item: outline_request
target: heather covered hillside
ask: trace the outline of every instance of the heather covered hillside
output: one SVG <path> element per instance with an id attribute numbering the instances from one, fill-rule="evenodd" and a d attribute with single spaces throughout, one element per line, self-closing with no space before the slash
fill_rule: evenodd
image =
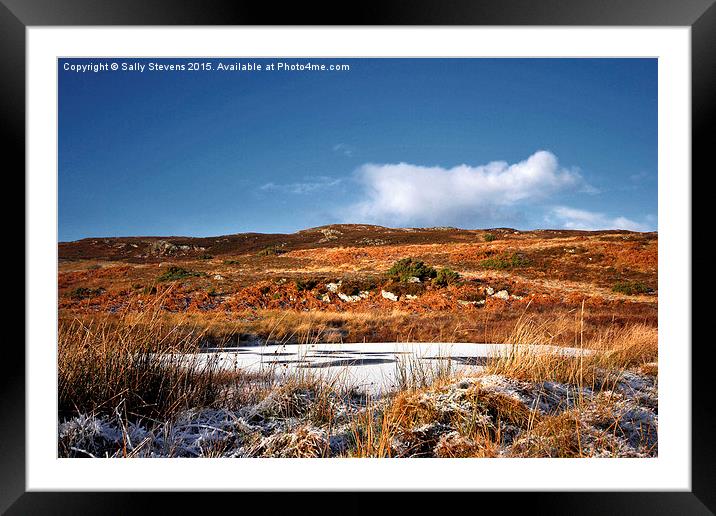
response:
<path id="1" fill-rule="evenodd" d="M 211 238 L 136 238 L 92 239 L 59 244 L 59 270 L 60 318 L 84 315 L 107 318 L 122 312 L 139 312 L 161 299 L 163 316 L 203 325 L 216 340 L 266 338 L 296 342 L 318 334 L 328 342 L 352 341 L 443 340 L 504 342 L 515 322 L 523 313 L 545 321 L 545 339 L 557 344 L 571 344 L 574 337 L 560 330 L 584 301 L 586 333 L 598 332 L 604 324 L 644 323 L 656 326 L 657 306 L 657 234 L 614 231 L 599 232 L 548 230 L 523 232 L 509 229 L 459 230 L 453 228 L 395 229 L 361 225 L 340 225 L 310 229 L 287 235 L 242 234 Z"/>

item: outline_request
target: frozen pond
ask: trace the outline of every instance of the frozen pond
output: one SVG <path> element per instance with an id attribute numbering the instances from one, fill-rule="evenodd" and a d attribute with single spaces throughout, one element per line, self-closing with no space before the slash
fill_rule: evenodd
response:
<path id="1" fill-rule="evenodd" d="M 509 353 L 515 346 L 507 344 L 446 343 L 367 343 L 259 345 L 225 348 L 209 348 L 191 357 L 202 363 L 210 363 L 222 369 L 232 370 L 237 369 L 254 372 L 269 372 L 281 377 L 307 373 L 375 394 L 385 393 L 404 385 L 407 378 L 417 381 L 429 380 L 442 372 L 461 373 L 479 372 L 489 357 Z M 580 353 L 578 349 L 537 345 L 520 347 L 531 348 L 539 352 L 574 354 Z"/>

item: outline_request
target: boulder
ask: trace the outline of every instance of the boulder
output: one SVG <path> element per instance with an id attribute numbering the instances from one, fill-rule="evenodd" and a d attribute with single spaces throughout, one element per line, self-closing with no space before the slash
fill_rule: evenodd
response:
<path id="1" fill-rule="evenodd" d="M 341 292 L 337 294 L 340 299 L 346 302 L 355 302 L 360 300 L 363 298 L 359 295 L 348 295 Z"/>
<path id="2" fill-rule="evenodd" d="M 399 296 L 391 292 L 383 290 L 381 290 L 381 293 L 382 297 L 388 299 L 392 301 L 398 301 Z"/>
<path id="3" fill-rule="evenodd" d="M 498 299 L 508 300 L 510 296 L 507 290 L 501 290 L 497 292 L 496 292 L 493 297 L 500 298 Z"/>

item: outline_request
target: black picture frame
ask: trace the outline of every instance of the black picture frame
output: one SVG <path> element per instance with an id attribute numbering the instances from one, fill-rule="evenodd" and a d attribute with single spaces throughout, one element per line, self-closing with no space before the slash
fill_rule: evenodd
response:
<path id="1" fill-rule="evenodd" d="M 18 170 L 25 167 L 25 28 L 34 26 L 151 25 L 560 25 L 587 26 L 691 26 L 692 53 L 692 170 L 706 167 L 707 153 L 715 147 L 714 126 L 716 119 L 716 11 L 713 0 L 499 0 L 436 2 L 427 0 L 363 2 L 338 7 L 298 3 L 277 6 L 271 3 L 187 0 L 133 0 L 113 1 L 91 0 L 0 0 L 0 50 L 2 66 L 0 76 L 0 108 L 6 164 L 11 157 Z M 481 508 L 491 501 L 513 509 L 523 504 L 533 513 L 570 514 L 713 514 L 716 509 L 716 455 L 713 443 L 716 430 L 712 413 L 708 346 L 692 347 L 692 491 L 686 492 L 483 493 L 479 493 Z M 5 347 L 0 378 L 0 511 L 9 514 L 126 514 L 137 508 L 144 510 L 180 508 L 182 513 L 208 507 L 203 496 L 185 493 L 123 493 L 25 492 L 25 355 L 20 345 Z M 315 512 L 316 505 L 306 499 L 307 493 L 294 493 L 287 499 L 293 512 L 308 508 Z M 348 493 L 339 505 L 343 513 L 347 507 L 357 512 L 366 502 L 360 493 Z M 441 497 L 415 493 L 409 497 L 414 504 L 440 503 Z M 242 508 L 262 501 L 261 496 L 240 493 Z M 228 501 L 226 495 L 211 494 L 211 505 L 218 506 Z M 273 496 L 262 503 L 271 505 L 270 513 L 280 510 L 273 504 L 283 498 Z M 683 346 L 691 345 L 691 335 L 685 335 Z"/>

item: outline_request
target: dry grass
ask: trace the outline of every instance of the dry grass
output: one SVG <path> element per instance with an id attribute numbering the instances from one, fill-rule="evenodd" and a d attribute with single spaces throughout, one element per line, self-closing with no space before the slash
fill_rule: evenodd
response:
<path id="1" fill-rule="evenodd" d="M 637 324 L 622 328 L 610 328 L 600 333 L 596 339 L 586 342 L 580 338 L 575 347 L 585 350 L 575 356 L 568 356 L 558 353 L 543 353 L 527 346 L 539 340 L 531 338 L 531 327 L 527 325 L 519 325 L 515 332 L 513 346 L 510 351 L 497 357 L 486 365 L 486 372 L 532 382 L 551 381 L 589 387 L 593 389 L 602 389 L 607 382 L 618 381 L 619 372 L 634 368 L 647 367 L 658 359 L 658 330 L 650 326 Z"/>
<path id="2" fill-rule="evenodd" d="M 312 458 L 327 457 L 329 452 L 329 442 L 324 432 L 317 431 L 314 427 L 302 426 L 293 431 L 274 434 L 258 443 L 255 447 L 248 452 L 251 456 L 275 457 L 284 458 Z"/>
<path id="3" fill-rule="evenodd" d="M 381 410 L 377 404 L 369 402 L 367 408 L 352 419 L 350 425 L 351 435 L 353 442 L 346 456 L 357 458 L 381 458 L 392 457 L 392 439 L 396 429 L 396 422 L 392 419 L 390 414 Z"/>
<path id="4" fill-rule="evenodd" d="M 617 404 L 617 385 L 628 371 L 654 376 L 658 373 L 657 355 L 658 341 L 656 328 L 641 324 L 606 329 L 587 342 L 579 331 L 582 321 L 577 318 L 577 346 L 585 350 L 585 354 L 574 356 L 543 352 L 535 343 L 549 343 L 541 326 L 530 320 L 522 321 L 514 327 L 511 337 L 516 344 L 512 351 L 489 362 L 483 374 L 515 379 L 539 389 L 544 382 L 553 382 L 566 386 L 570 403 L 556 405 L 553 413 L 543 413 L 511 396 L 480 385 L 479 381 L 458 398 L 452 399 L 456 378 L 448 374 L 434 376 L 431 382 L 422 382 L 422 372 L 405 367 L 402 373 L 409 378 L 392 398 L 371 407 L 353 422 L 352 430 L 355 443 L 348 455 L 356 457 L 426 456 L 447 457 L 563 457 L 624 456 L 625 450 L 617 437 L 624 435 Z M 655 437 L 647 427 L 638 439 L 638 453 L 654 454 Z M 586 388 L 592 392 L 589 400 L 582 398 Z M 503 428 L 511 428 L 511 435 L 503 435 Z M 515 432 L 519 437 L 511 447 Z"/>
<path id="5" fill-rule="evenodd" d="M 266 340 L 278 343 L 335 342 L 495 342 L 500 343 L 525 342 L 563 346 L 574 346 L 582 334 L 584 342 L 597 342 L 610 337 L 603 332 L 638 324 L 656 329 L 656 312 L 639 305 L 616 311 L 611 307 L 586 307 L 582 317 L 580 306 L 544 305 L 536 303 L 512 305 L 506 303 L 482 308 L 450 309 L 427 311 L 416 305 L 391 306 L 385 309 L 370 308 L 361 310 L 339 311 L 258 309 L 227 313 L 218 311 L 187 311 L 171 312 L 165 309 L 159 315 L 163 325 L 176 327 L 175 333 L 187 334 L 201 332 L 203 338 L 214 345 L 235 344 L 240 340 Z M 60 321 L 78 318 L 88 323 L 92 321 L 123 325 L 125 313 L 137 313 L 129 310 L 116 313 L 60 311 Z M 529 320 L 525 320 L 525 313 L 529 313 Z"/>
<path id="6" fill-rule="evenodd" d="M 457 379 L 448 360 L 427 361 L 410 358 L 397 363 L 398 390 L 393 396 L 361 402 L 361 409 L 339 415 L 339 408 L 353 406 L 350 391 L 340 378 L 321 378 L 306 370 L 277 385 L 270 370 L 264 375 L 222 370 L 212 360 L 203 365 L 171 362 L 172 355 L 195 352 L 203 341 L 231 340 L 246 330 L 274 341 L 323 342 L 329 333 L 349 328 L 390 328 L 391 332 L 413 316 L 408 312 L 282 312 L 246 313 L 242 321 L 186 313 L 170 314 L 164 310 L 160 300 L 140 313 L 126 312 L 115 315 L 60 319 L 58 349 L 59 408 L 61 418 L 82 414 L 106 414 L 124 421 L 145 419 L 163 422 L 196 408 L 239 409 L 253 406 L 250 421 L 301 423 L 293 430 L 286 426 L 266 437 L 254 436 L 246 445 L 250 456 L 331 457 L 330 438 L 337 426 L 347 426 L 351 444 L 339 455 L 353 457 L 494 457 L 498 456 L 547 457 L 621 456 L 623 443 L 616 438 L 624 433 L 611 393 L 628 370 L 655 377 L 658 371 L 658 337 L 655 325 L 640 323 L 589 326 L 587 309 L 563 311 L 550 318 L 543 310 L 527 316 L 529 304 L 517 316 L 509 332 L 502 326 L 497 340 L 515 344 L 510 351 L 489 361 L 483 374 L 519 381 L 537 387 L 547 381 L 565 385 L 575 401 L 552 413 L 542 413 L 514 397 L 478 383 L 455 390 Z M 540 345 L 567 344 L 585 351 L 574 355 L 541 352 Z M 207 445 L 204 456 L 222 456 L 232 444 L 230 439 Z M 440 320 L 442 313 L 418 316 L 424 325 Z M 459 329 L 453 328 L 451 333 L 439 333 L 444 341 L 456 341 Z M 651 446 L 654 436 L 644 434 L 640 447 Z M 405 341 L 412 340 L 414 327 L 402 329 Z M 588 388 L 595 393 L 591 400 L 583 400 L 581 394 Z M 123 456 L 140 453 L 134 449 Z"/>
<path id="7" fill-rule="evenodd" d="M 60 415 L 67 416 L 82 413 L 113 413 L 119 411 L 129 417 L 167 418 L 189 408 L 234 405 L 242 401 L 237 395 L 246 396 L 250 386 L 260 386 L 265 379 L 255 374 L 222 370 L 211 360 L 201 364 L 185 360 L 182 365 L 171 364 L 172 355 L 195 352 L 203 335 L 202 329 L 169 325 L 160 317 L 161 307 L 156 305 L 152 310 L 139 314 L 126 314 L 117 319 L 100 321 L 60 320 L 58 335 L 58 399 Z"/>
<path id="8" fill-rule="evenodd" d="M 577 412 L 565 412 L 559 415 L 543 417 L 530 431 L 528 438 L 513 447 L 510 454 L 512 457 L 533 458 L 545 457 L 556 458 L 571 458 L 582 457 L 586 455 L 582 447 L 581 439 L 585 429 L 581 423 Z"/>
<path id="9" fill-rule="evenodd" d="M 448 381 L 454 376 L 452 361 L 447 357 L 438 357 L 434 360 L 425 360 L 410 354 L 397 357 L 396 370 L 396 383 L 399 391 L 425 388 Z"/>
<path id="10" fill-rule="evenodd" d="M 475 388 L 468 393 L 466 400 L 471 407 L 471 411 L 452 410 L 438 407 L 427 393 L 436 393 L 444 383 L 437 383 L 428 389 L 412 389 L 399 391 L 383 405 L 373 404 L 351 422 L 351 429 L 354 442 L 348 455 L 352 457 L 417 457 L 426 456 L 449 457 L 496 457 L 502 444 L 500 421 L 507 421 L 525 428 L 532 422 L 534 417 L 528 409 L 509 397 Z M 454 429 L 450 431 L 442 431 L 447 428 Z"/>

